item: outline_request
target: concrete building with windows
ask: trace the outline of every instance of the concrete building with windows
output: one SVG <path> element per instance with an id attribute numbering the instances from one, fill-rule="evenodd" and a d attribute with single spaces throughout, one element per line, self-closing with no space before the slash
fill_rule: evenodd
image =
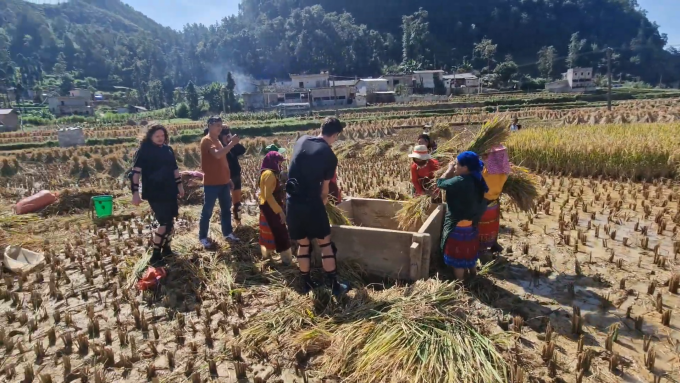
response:
<path id="1" fill-rule="evenodd" d="M 414 71 L 413 77 L 414 83 L 414 87 L 427 90 L 434 90 L 435 86 L 435 78 L 442 80 L 445 72 L 442 70 L 421 70 L 419 71 Z"/>
<path id="2" fill-rule="evenodd" d="M 562 80 L 547 83 L 545 87 L 549 92 L 558 93 L 581 92 L 596 91 L 596 86 L 593 79 L 594 75 L 593 68 L 582 68 L 578 67 L 569 69 L 567 72 L 562 74 Z"/>
<path id="3" fill-rule="evenodd" d="M 406 88 L 413 88 L 414 77 L 412 73 L 397 73 L 395 74 L 390 74 L 384 75 L 381 77 L 387 79 L 388 83 L 387 82 L 388 90 L 393 91 L 398 87 L 402 86 Z"/>
<path id="4" fill-rule="evenodd" d="M 89 116 L 94 114 L 94 103 L 92 94 L 89 90 L 81 89 L 76 89 L 69 92 L 69 96 L 61 97 L 55 96 L 48 98 L 48 104 L 50 112 L 56 116 L 71 115 L 82 115 Z"/>

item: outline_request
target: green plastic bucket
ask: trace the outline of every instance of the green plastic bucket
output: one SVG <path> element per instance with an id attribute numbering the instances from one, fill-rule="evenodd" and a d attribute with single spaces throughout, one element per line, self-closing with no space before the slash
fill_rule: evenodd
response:
<path id="1" fill-rule="evenodd" d="M 95 196 L 91 198 L 91 200 L 95 216 L 98 218 L 103 218 L 108 217 L 112 215 L 113 205 L 113 195 L 103 195 L 101 196 Z"/>

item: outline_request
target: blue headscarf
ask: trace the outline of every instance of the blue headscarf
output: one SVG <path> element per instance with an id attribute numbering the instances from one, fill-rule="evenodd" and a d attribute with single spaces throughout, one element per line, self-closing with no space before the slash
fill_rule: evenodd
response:
<path id="1" fill-rule="evenodd" d="M 487 185 L 485 181 L 482 176 L 482 171 L 484 167 L 484 163 L 481 160 L 477 154 L 471 151 L 467 151 L 460 153 L 457 157 L 457 161 L 459 165 L 467 167 L 471 175 L 482 184 L 485 194 L 489 190 Z"/>

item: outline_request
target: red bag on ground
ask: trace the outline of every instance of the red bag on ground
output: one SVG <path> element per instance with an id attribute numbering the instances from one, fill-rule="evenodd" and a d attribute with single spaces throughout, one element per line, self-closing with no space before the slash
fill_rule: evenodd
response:
<path id="1" fill-rule="evenodd" d="M 30 213 L 38 211 L 47 206 L 53 203 L 57 200 L 57 196 L 49 191 L 43 190 L 33 195 L 19 201 L 15 206 L 15 211 L 16 215 Z"/>
<path id="2" fill-rule="evenodd" d="M 142 291 L 156 287 L 162 278 L 166 277 L 167 274 L 164 268 L 160 268 L 148 267 L 148 268 L 142 277 L 137 284 L 137 288 Z"/>

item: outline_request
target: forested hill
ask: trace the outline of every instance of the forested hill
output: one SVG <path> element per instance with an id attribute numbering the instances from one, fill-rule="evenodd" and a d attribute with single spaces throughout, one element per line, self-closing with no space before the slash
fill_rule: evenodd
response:
<path id="1" fill-rule="evenodd" d="M 224 81 L 227 70 L 250 74 L 258 78 L 283 78 L 290 73 L 313 72 L 325 69 L 342 76 L 375 76 L 385 71 L 436 68 L 493 69 L 509 62 L 515 62 L 523 76 L 554 78 L 568 66 L 593 66 L 603 71 L 605 46 L 614 48 L 614 73 L 629 78 L 638 78 L 653 84 L 680 80 L 680 54 L 672 49 L 664 50 L 666 39 L 637 6 L 635 0 L 394 0 L 242 0 L 240 15 L 225 17 L 217 26 L 189 25 L 179 32 L 162 26 L 118 0 L 73 0 L 61 5 L 38 5 L 20 0 L 0 0 L 0 81 L 0 86 L 34 87 L 44 85 L 45 77 L 62 80 L 94 78 L 100 88 L 131 87 L 143 94 L 166 94 L 163 98 L 170 102 L 173 87 L 186 85 L 189 79 L 199 84 L 216 80 Z"/>

